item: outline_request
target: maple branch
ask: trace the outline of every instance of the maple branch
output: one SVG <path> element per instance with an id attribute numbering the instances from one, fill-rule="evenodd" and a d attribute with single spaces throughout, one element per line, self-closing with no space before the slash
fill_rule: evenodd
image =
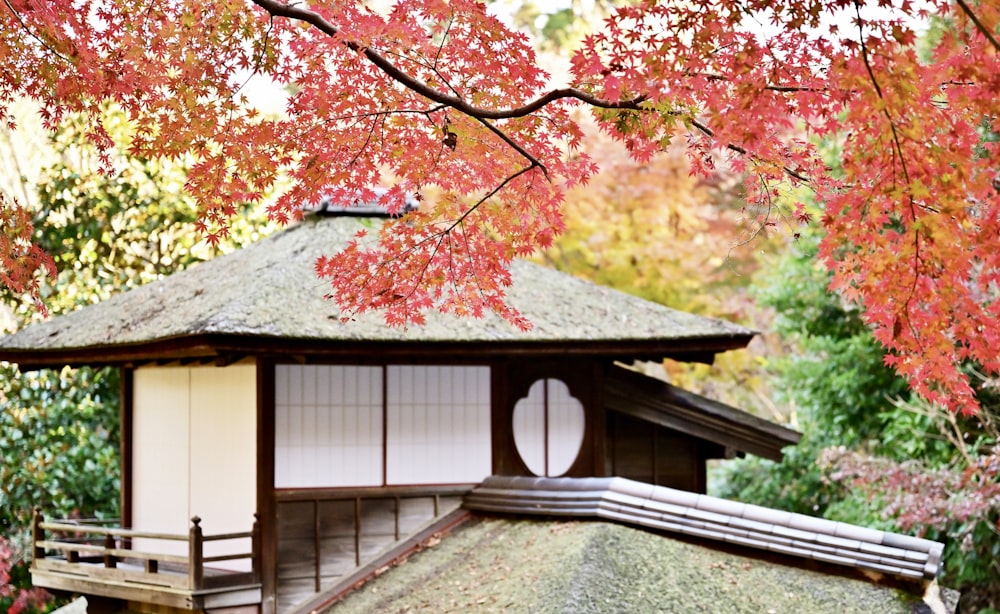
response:
<path id="1" fill-rule="evenodd" d="M 609 109 L 640 109 L 639 105 L 648 98 L 645 94 L 627 100 L 611 101 L 600 98 L 577 88 L 561 88 L 552 90 L 533 100 L 520 106 L 503 109 L 489 109 L 475 106 L 459 97 L 443 93 L 406 73 L 377 51 L 346 39 L 343 43 L 351 50 L 361 53 L 388 76 L 410 90 L 432 101 L 449 106 L 466 115 L 479 119 L 510 119 L 524 117 L 558 100 L 566 98 L 575 99 L 594 107 Z M 283 17 L 308 23 L 329 36 L 336 36 L 340 32 L 339 28 L 314 11 L 286 4 L 276 0 L 251 0 L 257 5 L 273 16 Z"/>
<path id="2" fill-rule="evenodd" d="M 974 23 L 976 27 L 989 41 L 997 51 L 1000 51 L 1000 43 L 990 30 L 987 28 L 975 14 L 965 0 L 956 0 L 957 3 L 962 10 L 970 19 Z"/>
<path id="3" fill-rule="evenodd" d="M 854 1 L 858 23 L 859 40 L 862 59 L 869 77 L 878 97 L 882 102 L 882 111 L 888 122 L 893 140 L 893 157 L 898 156 L 900 167 L 907 185 L 907 200 L 912 218 L 916 222 L 917 214 L 914 197 L 910 189 L 911 181 L 899 134 L 894 121 L 888 109 L 884 95 L 869 59 L 867 47 L 864 40 L 863 29 L 864 22 L 861 17 L 859 1 Z M 917 291 L 917 284 L 921 275 L 919 266 L 922 260 L 920 246 L 920 233 L 915 228 L 913 233 L 914 253 L 913 280 L 909 294 L 903 306 L 903 315 L 912 337 L 919 349 L 923 352 L 923 345 L 910 315 L 910 307 Z M 893 164 L 893 173 L 895 173 L 895 164 Z"/>
<path id="4" fill-rule="evenodd" d="M 508 145 L 528 160 L 532 165 L 527 168 L 536 167 L 540 168 L 546 179 L 550 179 L 546 166 L 539 161 L 536 157 L 528 152 L 504 132 L 500 129 L 483 118 L 476 117 L 474 118 L 496 135 Z"/>
<path id="5" fill-rule="evenodd" d="M 784 93 L 806 92 L 815 93 L 828 92 L 831 88 L 823 87 L 787 86 L 767 84 L 762 87 L 763 90 Z M 730 81 L 730 77 L 714 73 L 690 72 L 684 75 L 690 77 L 698 76 L 703 77 L 711 81 Z"/>
<path id="6" fill-rule="evenodd" d="M 268 28 L 265 32 L 260 51 L 254 61 L 253 69 L 250 74 L 239 87 L 231 94 L 230 98 L 232 98 L 246 87 L 251 79 L 260 72 L 260 67 L 267 49 L 270 38 L 274 25 L 273 15 L 269 20 Z"/>
<path id="7" fill-rule="evenodd" d="M 786 165 L 782 165 L 782 170 L 790 176 L 804 183 L 810 183 L 811 179 L 807 176 L 796 170 Z M 758 157 L 752 154 L 745 148 L 739 145 L 733 143 L 729 143 L 724 146 L 730 150 L 758 161 L 762 161 Z M 713 130 L 706 125 L 693 118 L 692 118 L 689 123 L 707 136 L 715 139 L 715 134 Z"/>
<path id="8" fill-rule="evenodd" d="M 467 209 L 445 228 L 426 236 L 414 244 L 388 259 L 381 261 L 375 271 L 369 273 L 364 281 L 360 283 L 360 288 L 365 288 L 394 262 L 407 258 L 432 240 L 436 242 L 432 253 L 421 266 L 421 270 L 418 280 L 423 278 L 434 257 L 441 248 L 441 243 L 446 240 L 450 241 L 451 234 L 459 225 L 464 229 L 464 223 L 466 219 L 492 197 L 518 177 L 527 173 L 539 166 L 533 163 L 518 170 L 507 177 L 495 187 Z M 396 302 L 403 301 L 411 297 L 420 284 L 413 284 L 407 295 L 392 295 L 392 300 Z M 473 254 L 468 243 L 467 233 L 463 233 L 467 252 L 471 258 Z M 474 275 L 481 294 L 483 294 L 482 285 L 474 266 Z M 388 285 L 386 290 L 379 291 L 380 295 L 388 291 Z"/>
<path id="9" fill-rule="evenodd" d="M 23 20 L 21 16 L 11 4 L 9 0 L 3 0 L 4 4 L 18 22 L 23 30 L 32 38 L 34 39 L 46 49 L 54 55 L 69 64 L 74 64 L 71 60 L 60 53 L 51 46 L 44 40 L 33 32 L 31 30 Z"/>
<path id="10" fill-rule="evenodd" d="M 462 224 L 467 217 L 492 197 L 518 177 L 528 172 L 537 167 L 541 167 L 544 174 L 544 167 L 537 163 L 533 163 L 523 168 L 508 176 L 499 184 L 488 193 L 481 198 L 453 222 L 442 234 L 448 234 L 456 227 Z"/>

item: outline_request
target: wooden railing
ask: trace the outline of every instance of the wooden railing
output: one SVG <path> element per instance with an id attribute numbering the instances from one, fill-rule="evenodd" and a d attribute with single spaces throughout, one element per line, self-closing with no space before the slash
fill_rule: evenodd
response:
<path id="1" fill-rule="evenodd" d="M 33 556 L 32 569 L 49 573 L 64 573 L 99 583 L 104 582 L 110 585 L 121 582 L 185 591 L 193 595 L 205 590 L 259 584 L 260 536 L 259 524 L 256 517 L 251 531 L 205 536 L 200 525 L 201 519 L 195 515 L 187 535 L 142 531 L 103 525 L 109 523 L 68 520 L 46 521 L 37 508 L 32 522 Z M 204 549 L 206 543 L 250 538 L 252 551 L 206 556 Z M 187 554 L 170 554 L 140 551 L 133 547 L 140 540 L 155 542 L 187 542 Z M 211 568 L 212 563 L 249 559 L 251 572 L 230 571 Z"/>
<path id="2" fill-rule="evenodd" d="M 286 612 L 369 562 L 384 549 L 408 537 L 432 520 L 457 508 L 463 496 L 471 490 L 474 485 L 432 485 L 387 487 L 278 490 L 276 494 L 278 554 L 277 561 L 277 586 L 278 612 Z"/>

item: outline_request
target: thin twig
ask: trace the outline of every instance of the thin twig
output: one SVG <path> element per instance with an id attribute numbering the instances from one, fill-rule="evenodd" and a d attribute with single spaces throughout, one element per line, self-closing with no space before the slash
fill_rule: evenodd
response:
<path id="1" fill-rule="evenodd" d="M 1000 52 L 1000 43 L 990 30 L 981 21 L 975 14 L 965 0 L 955 0 L 964 13 L 970 18 L 977 28 L 990 42 L 997 51 Z"/>

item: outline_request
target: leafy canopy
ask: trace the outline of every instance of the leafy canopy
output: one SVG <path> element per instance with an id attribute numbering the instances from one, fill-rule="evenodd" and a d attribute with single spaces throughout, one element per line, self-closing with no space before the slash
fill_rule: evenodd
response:
<path id="1" fill-rule="evenodd" d="M 747 196 L 761 226 L 810 216 L 798 205 L 783 209 L 777 196 L 788 188 L 806 185 L 823 205 L 820 257 L 834 273 L 833 286 L 859 305 L 893 366 L 922 396 L 955 409 L 975 410 L 975 393 L 958 365 L 970 360 L 991 375 L 1000 371 L 997 285 L 1000 274 L 1000 198 L 997 193 L 997 142 L 990 137 L 1000 85 L 999 5 L 993 2 L 882 0 L 695 0 L 673 3 L 645 0 L 617 9 L 572 57 L 568 87 L 551 88 L 526 35 L 510 30 L 475 0 L 397 0 L 381 13 L 360 2 L 283 3 L 279 0 L 5 0 L 0 6 L 0 113 L 19 95 L 39 100 L 50 126 L 71 110 L 87 117 L 87 137 L 101 148 L 110 145 L 99 111 L 112 102 L 136 125 L 132 154 L 195 159 L 185 187 L 198 204 L 200 228 L 213 243 L 223 237 L 239 202 L 257 202 L 287 172 L 293 184 L 270 209 L 271 217 L 284 221 L 320 198 L 370 198 L 369 185 L 392 185 L 385 202 L 401 208 L 405 193 L 433 194 L 418 213 L 315 264 L 345 314 L 379 308 L 391 324 L 419 323 L 428 308 L 475 315 L 494 311 L 519 326 L 531 325 L 504 301 L 510 259 L 550 245 L 563 226 L 561 206 L 565 190 L 586 182 L 596 167 L 579 147 L 581 131 L 570 111 L 591 106 L 602 130 L 625 143 L 634 159 L 646 160 L 682 129 L 695 170 L 707 172 L 721 160 L 751 177 Z M 51 261 L 32 241 L 30 220 L 16 201 L 0 206 L 0 283 L 30 292 Z M 261 117 L 242 93 L 250 73 L 265 75 L 294 92 L 281 117 Z M 812 143 L 836 142 L 841 156 L 837 172 L 829 171 Z M 933 41 L 915 45 L 919 28 L 932 14 L 942 19 Z"/>

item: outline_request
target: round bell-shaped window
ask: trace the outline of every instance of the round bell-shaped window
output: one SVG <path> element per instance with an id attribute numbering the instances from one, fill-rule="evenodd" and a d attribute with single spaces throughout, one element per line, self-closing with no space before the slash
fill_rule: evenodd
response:
<path id="1" fill-rule="evenodd" d="M 571 394 L 567 385 L 562 380 L 550 378 L 535 381 L 529 389 L 527 396 L 522 398 L 515 404 L 513 414 L 513 435 L 517 451 L 528 468 L 534 475 L 552 477 L 562 475 L 568 471 L 579 454 L 584 437 L 585 415 L 582 403 Z"/>

